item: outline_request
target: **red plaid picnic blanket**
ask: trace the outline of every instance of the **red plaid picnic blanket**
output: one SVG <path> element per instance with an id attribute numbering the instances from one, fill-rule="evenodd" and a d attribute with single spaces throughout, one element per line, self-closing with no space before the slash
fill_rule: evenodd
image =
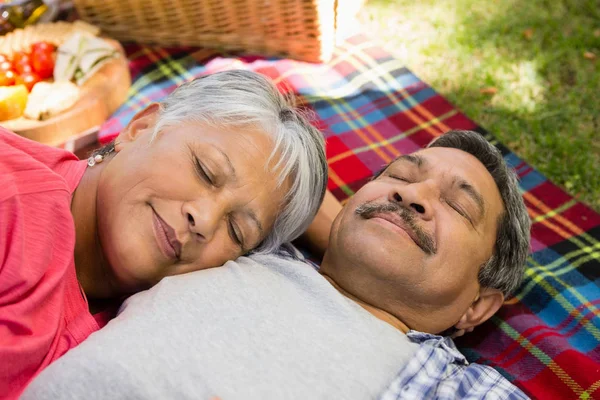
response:
<path id="1" fill-rule="evenodd" d="M 200 75 L 233 68 L 251 69 L 273 78 L 283 90 L 292 91 L 317 114 L 319 125 L 326 139 L 330 173 L 329 189 L 342 201 L 357 191 L 381 167 L 401 154 L 410 153 L 424 147 L 433 138 L 451 129 L 477 130 L 498 147 L 520 176 L 523 195 L 532 220 L 532 255 L 528 261 L 525 280 L 513 299 L 509 300 L 492 319 L 457 342 L 470 361 L 490 365 L 532 397 L 541 399 L 600 398 L 600 287 L 600 216 L 553 184 L 458 110 L 394 58 L 364 36 L 354 36 L 338 47 L 332 60 L 326 64 L 311 64 L 294 61 L 247 56 L 223 57 L 210 50 L 186 48 L 163 48 L 134 45 L 126 46 L 134 82 L 128 100 L 101 129 L 101 142 L 109 141 L 123 128 L 133 115 L 151 102 L 160 100 L 178 85 Z"/>

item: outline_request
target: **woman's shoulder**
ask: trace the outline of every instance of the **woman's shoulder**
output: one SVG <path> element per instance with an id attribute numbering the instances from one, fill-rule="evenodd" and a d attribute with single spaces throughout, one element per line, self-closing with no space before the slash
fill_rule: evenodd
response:
<path id="1" fill-rule="evenodd" d="M 2 284 L 7 282 L 6 274 L 9 264 L 17 271 L 25 264 L 28 271 L 45 274 L 52 257 L 56 257 L 63 248 L 70 263 L 75 239 L 73 221 L 70 209 L 72 191 L 65 177 L 44 162 L 44 157 L 52 158 L 53 149 L 21 138 L 14 138 L 15 134 L 0 128 L 0 222 L 0 270 L 3 274 Z M 20 271 L 16 276 L 24 275 Z"/>
<path id="2" fill-rule="evenodd" d="M 0 127 L 0 188 L 0 202 L 15 196 L 46 192 L 53 190 L 64 190 L 70 193 L 75 189 L 85 168 L 72 153 L 31 141 L 4 129 Z"/>
<path id="3" fill-rule="evenodd" d="M 58 242 L 67 242 L 74 237 L 74 229 L 70 206 L 72 191 L 65 177 L 43 161 L 45 157 L 52 158 L 53 149 L 27 140 L 23 138 L 12 138 L 17 135 L 0 128 L 0 222 L 0 259 L 5 261 L 8 252 L 19 260 L 15 265 L 21 264 L 33 254 L 39 254 L 34 259 L 44 252 L 52 254 Z M 4 266 L 0 261 L 0 267 Z"/>

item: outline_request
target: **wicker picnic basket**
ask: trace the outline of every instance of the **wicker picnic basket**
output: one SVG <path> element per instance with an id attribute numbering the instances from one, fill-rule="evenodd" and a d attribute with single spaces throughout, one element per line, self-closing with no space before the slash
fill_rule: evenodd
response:
<path id="1" fill-rule="evenodd" d="M 247 52 L 268 55 L 278 55 L 313 62 L 326 61 L 331 57 L 337 33 L 349 23 L 365 0 L 101 0 L 75 0 L 74 4 L 80 18 L 101 28 L 105 34 L 121 41 L 130 41 L 167 46 L 198 46 L 232 50 L 242 50 Z"/>

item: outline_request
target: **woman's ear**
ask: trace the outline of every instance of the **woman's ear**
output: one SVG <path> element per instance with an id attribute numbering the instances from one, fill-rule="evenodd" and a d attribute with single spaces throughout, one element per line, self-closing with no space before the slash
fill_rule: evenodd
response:
<path id="1" fill-rule="evenodd" d="M 454 327 L 459 330 L 468 331 L 488 320 L 502 306 L 504 299 L 504 295 L 500 290 L 491 288 L 481 288 L 477 297 L 458 322 Z"/>
<path id="2" fill-rule="evenodd" d="M 160 106 L 158 103 L 152 103 L 143 110 L 137 113 L 123 130 L 119 134 L 116 139 L 115 151 L 119 151 L 126 145 L 134 141 L 145 132 L 153 131 L 158 117 Z"/>

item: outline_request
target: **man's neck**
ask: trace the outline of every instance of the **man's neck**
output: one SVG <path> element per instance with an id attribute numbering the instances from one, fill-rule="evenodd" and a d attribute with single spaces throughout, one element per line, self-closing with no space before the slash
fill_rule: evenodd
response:
<path id="1" fill-rule="evenodd" d="M 387 312 L 369 304 L 361 300 L 353 295 L 349 293 L 337 284 L 334 279 L 329 276 L 324 272 L 320 271 L 321 275 L 335 288 L 343 295 L 349 299 L 353 301 L 377 318 L 391 325 L 406 334 L 410 329 L 399 319 L 391 314 Z"/>
<path id="2" fill-rule="evenodd" d="M 97 233 L 97 204 L 96 199 L 98 187 L 102 171 L 110 159 L 102 163 L 87 168 L 80 182 L 73 195 L 71 206 L 71 211 L 74 220 L 76 235 L 76 240 L 74 256 L 78 281 L 89 300 L 110 298 L 118 296 L 107 272 L 109 267 L 105 259 Z"/>

